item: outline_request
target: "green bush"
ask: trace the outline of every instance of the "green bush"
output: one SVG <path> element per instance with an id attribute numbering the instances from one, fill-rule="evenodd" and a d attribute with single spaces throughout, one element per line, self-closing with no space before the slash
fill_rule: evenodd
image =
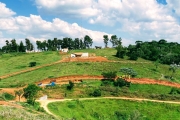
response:
<path id="1" fill-rule="evenodd" d="M 5 100 L 14 100 L 15 98 L 16 97 L 8 93 L 3 93 L 2 96 L 3 96 Z"/>
<path id="2" fill-rule="evenodd" d="M 114 86 L 123 87 L 123 86 L 130 87 L 130 82 L 127 81 L 121 78 L 119 78 L 115 81 L 114 82 Z"/>
<path id="3" fill-rule="evenodd" d="M 93 93 L 89 94 L 92 96 L 96 97 L 101 96 L 101 90 L 99 89 L 95 89 Z"/>
<path id="4" fill-rule="evenodd" d="M 36 66 L 36 62 L 30 62 L 29 64 L 29 68 L 30 67 Z"/>
<path id="5" fill-rule="evenodd" d="M 74 86 L 74 83 L 71 81 L 69 81 L 69 85 L 67 86 L 67 90 L 71 90 Z"/>
<path id="6" fill-rule="evenodd" d="M 180 89 L 176 88 L 172 88 L 169 94 L 180 94 Z"/>

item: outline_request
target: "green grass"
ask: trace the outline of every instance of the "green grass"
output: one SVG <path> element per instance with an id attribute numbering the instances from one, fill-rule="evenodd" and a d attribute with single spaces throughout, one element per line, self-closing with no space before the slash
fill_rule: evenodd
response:
<path id="1" fill-rule="evenodd" d="M 165 86 L 159 85 L 155 85 L 137 84 L 131 84 L 131 86 L 129 88 L 125 87 L 119 88 L 121 87 L 115 87 L 111 84 L 112 85 L 101 86 L 102 82 L 101 81 L 89 80 L 83 80 L 83 82 L 81 83 L 76 83 L 72 90 L 67 90 L 66 87 L 68 85 L 64 85 L 60 86 L 58 85 L 55 87 L 51 87 L 43 89 L 42 94 L 44 94 L 48 95 L 49 98 L 73 98 L 71 99 L 78 98 L 93 97 L 89 95 L 96 89 L 100 89 L 103 97 L 108 96 L 122 96 L 133 97 L 144 98 L 162 100 L 167 100 L 178 101 L 180 98 L 180 94 L 174 94 L 176 95 L 169 94 L 172 88 L 172 87 Z"/>
<path id="2" fill-rule="evenodd" d="M 55 118 L 51 116 L 44 113 L 32 113 L 32 111 L 28 111 L 24 109 L 20 108 L 16 108 L 7 106 L 0 106 L 0 120 L 55 120 Z"/>
<path id="3" fill-rule="evenodd" d="M 178 120 L 180 116 L 180 105 L 170 104 L 159 103 L 147 102 L 142 102 L 123 100 L 104 99 L 100 99 L 96 100 L 82 100 L 84 101 L 78 100 L 62 102 L 57 102 L 48 104 L 48 107 L 50 111 L 61 118 L 66 118 L 64 119 L 73 118 L 80 120 L 86 120 L 84 119 L 91 120 L 97 120 L 101 119 L 110 120 L 157 120 Z"/>
<path id="4" fill-rule="evenodd" d="M 42 65 L 51 63 L 57 61 L 61 59 L 60 55 L 56 52 L 43 52 L 41 53 L 18 53 L 4 54 L 0 55 L 0 76 L 7 74 L 8 74 L 19 71 L 24 70 L 28 68 L 29 68 L 29 63 L 31 62 L 35 62 L 37 63 L 36 66 L 40 66 Z"/>
<path id="5" fill-rule="evenodd" d="M 161 74 L 168 74 L 169 76 L 170 72 L 168 70 L 169 67 L 164 65 L 159 66 L 158 71 L 154 71 L 152 70 L 154 67 L 152 63 L 147 64 L 137 63 L 116 63 L 98 62 L 71 62 L 67 63 L 61 63 L 54 65 L 42 68 L 29 72 L 21 74 L 11 77 L 4 79 L 0 81 L 0 87 L 15 87 L 20 86 L 26 84 L 37 82 L 47 78 L 57 77 L 61 76 L 72 75 L 100 75 L 104 72 L 106 72 L 117 71 L 117 75 L 119 76 L 123 75 L 120 71 L 119 73 L 120 68 L 127 67 L 132 67 L 138 74 L 137 78 L 150 78 L 159 79 L 161 78 Z M 176 78 L 180 78 L 179 73 L 177 73 L 176 76 Z M 178 79 L 174 82 L 179 82 Z"/>
<path id="6" fill-rule="evenodd" d="M 145 78 L 162 79 L 166 79 L 161 77 L 162 74 L 168 76 L 170 76 L 172 72 L 169 71 L 169 66 L 167 65 L 159 65 L 157 70 L 155 69 L 155 65 L 151 62 L 147 61 L 143 59 L 138 59 L 138 61 L 132 61 L 134 62 L 124 59 L 120 59 L 115 57 L 116 51 L 115 49 L 88 49 L 86 50 L 73 50 L 68 54 L 75 52 L 83 52 L 96 53 L 97 56 L 107 56 L 108 59 L 112 60 L 116 60 L 123 61 L 119 63 L 97 62 L 77 62 L 61 63 L 54 65 L 38 69 L 30 72 L 24 73 L 4 79 L 0 81 L 0 87 L 16 87 L 31 83 L 37 82 L 47 78 L 51 78 L 56 77 L 68 75 L 100 75 L 104 72 L 109 72 L 116 71 L 119 76 L 123 74 L 119 72 L 120 68 L 126 67 L 130 67 L 134 69 L 138 74 L 137 78 Z M 21 54 L 3 54 L 0 59 L 0 66 L 4 66 L 0 68 L 0 75 L 8 74 L 17 71 L 23 70 L 29 68 L 28 66 L 30 61 L 36 61 L 37 65 L 41 65 L 54 62 L 55 61 L 59 61 L 57 60 L 61 59 L 60 55 L 55 52 L 45 52 L 41 53 Z M 172 81 L 174 82 L 179 82 L 180 78 L 180 72 L 178 69 L 174 76 L 175 80 Z M 147 63 L 140 63 L 142 62 L 149 62 Z"/>

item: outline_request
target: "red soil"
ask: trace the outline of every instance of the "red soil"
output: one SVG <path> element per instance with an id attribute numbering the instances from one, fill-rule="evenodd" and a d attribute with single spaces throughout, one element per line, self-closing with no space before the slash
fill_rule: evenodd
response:
<path id="1" fill-rule="evenodd" d="M 102 76 L 98 76 L 82 75 L 74 75 L 70 76 L 64 76 L 56 78 L 50 78 L 43 80 L 37 83 L 41 83 L 46 84 L 51 82 L 49 81 L 55 80 L 57 84 L 61 84 L 66 83 L 70 80 L 76 82 L 82 82 L 80 81 L 84 79 L 97 80 L 107 79 L 109 78 L 105 78 Z M 132 83 L 139 84 L 156 84 L 160 85 L 169 86 L 173 87 L 180 88 L 180 84 L 172 82 L 165 80 L 167 81 L 163 80 L 158 80 L 143 78 L 132 78 L 130 79 L 125 79 L 128 81 Z"/>

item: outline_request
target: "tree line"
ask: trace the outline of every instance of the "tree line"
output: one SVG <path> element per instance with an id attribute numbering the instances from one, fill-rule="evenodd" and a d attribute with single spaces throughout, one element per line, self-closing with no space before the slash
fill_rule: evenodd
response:
<path id="1" fill-rule="evenodd" d="M 66 37 L 62 39 L 59 39 L 55 38 L 51 40 L 51 39 L 46 40 L 42 41 L 37 40 L 36 43 L 37 49 L 40 51 L 53 51 L 60 50 L 62 48 L 67 48 L 71 50 L 72 49 L 87 49 L 91 48 L 93 43 L 93 39 L 90 36 L 86 35 L 85 35 L 83 39 L 77 38 L 76 38 L 73 40 L 72 38 Z M 6 40 L 5 43 L 6 41 L 6 45 L 1 48 L 0 47 L 0 52 L 8 53 L 13 52 L 20 52 L 31 51 L 35 50 L 35 48 L 34 46 L 28 38 L 25 39 L 25 45 L 21 40 L 20 44 L 17 43 L 15 39 L 10 40 L 12 41 Z M 111 42 L 112 46 L 112 47 L 116 47 L 119 44 L 121 44 L 121 38 L 117 38 L 117 36 L 113 34 L 109 40 L 108 35 L 104 35 L 103 37 L 103 41 L 105 45 L 105 47 L 108 47 L 108 42 Z"/>
<path id="2" fill-rule="evenodd" d="M 155 61 L 159 63 L 166 64 L 179 64 L 180 62 L 180 44 L 179 44 L 176 42 L 167 42 L 166 40 L 162 39 L 158 41 L 153 40 L 149 42 L 145 41 L 146 42 L 141 41 L 137 41 L 136 40 L 135 45 L 131 45 L 131 44 L 127 47 L 120 46 L 116 47 L 117 51 L 116 57 L 124 58 L 124 56 L 128 56 L 130 60 L 137 60 L 138 58 L 139 57 L 148 60 Z"/>

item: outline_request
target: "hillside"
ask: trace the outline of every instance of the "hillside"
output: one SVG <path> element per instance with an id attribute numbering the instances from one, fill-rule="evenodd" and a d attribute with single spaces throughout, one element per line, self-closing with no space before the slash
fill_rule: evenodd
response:
<path id="1" fill-rule="evenodd" d="M 48 99 L 56 99 L 69 98 L 73 99 L 82 97 L 83 98 L 89 97 L 93 97 L 94 91 L 98 90 L 102 92 L 100 96 L 104 97 L 109 96 L 121 96 L 145 98 L 163 100 L 176 100 L 177 102 L 180 97 L 178 86 L 179 86 L 180 72 L 178 69 L 174 72 L 169 70 L 170 66 L 168 65 L 157 63 L 140 58 L 136 61 L 130 60 L 129 61 L 127 55 L 124 59 L 115 57 L 116 50 L 112 48 L 106 49 L 96 49 L 76 50 L 72 50 L 65 54 L 59 54 L 59 52 L 49 52 L 35 53 L 21 54 L 23 53 L 15 54 L 16 53 L 8 54 L 2 54 L 0 57 L 0 65 L 3 67 L 0 67 L 0 77 L 1 77 L 0 84 L 1 92 L 10 92 L 11 95 L 16 89 L 21 89 L 29 84 L 36 84 L 41 82 L 47 84 L 52 80 L 56 80 L 57 85 L 54 87 L 46 87 L 38 94 L 38 98 L 44 95 L 48 95 Z M 119 87 L 115 86 L 115 81 L 108 81 L 102 82 L 100 76 L 106 75 L 110 73 L 116 73 L 119 77 L 125 74 L 119 70 L 122 68 L 132 68 L 138 75 L 132 78 L 127 81 L 132 81 L 130 86 Z M 84 52 L 96 55 L 91 58 L 69 58 L 71 53 L 82 53 Z M 70 80 L 74 82 L 74 86 L 72 90 L 67 90 L 68 82 Z M 33 67 L 29 67 L 29 62 L 35 62 L 38 64 Z M 91 78 L 86 78 L 85 76 L 95 76 Z M 61 77 L 67 78 L 58 81 Z M 1 76 L 6 76 L 5 79 Z M 134 83 L 133 80 L 137 80 Z M 170 75 L 172 77 L 170 80 Z M 177 87 L 175 89 L 172 87 Z M 76 76 L 80 76 L 79 78 Z M 157 85 L 161 83 L 161 85 Z"/>

